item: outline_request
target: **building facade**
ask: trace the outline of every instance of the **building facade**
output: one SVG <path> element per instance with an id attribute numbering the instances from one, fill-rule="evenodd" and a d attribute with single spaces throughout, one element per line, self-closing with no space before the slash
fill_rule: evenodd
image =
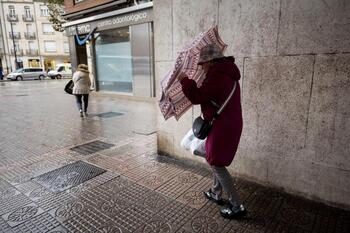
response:
<path id="1" fill-rule="evenodd" d="M 45 1 L 27 0 L 2 0 L 0 1 L 2 42 L 0 46 L 1 66 L 6 74 L 18 68 L 25 67 L 42 67 L 46 70 L 53 69 L 57 63 L 62 63 L 69 62 L 69 50 L 68 41 L 64 34 L 53 30 L 52 25 L 49 21 L 49 14 Z"/>
<path id="2" fill-rule="evenodd" d="M 65 24 L 66 32 L 69 38 L 71 55 L 72 66 L 73 70 L 80 63 L 88 64 L 91 71 L 91 75 L 97 91 L 112 92 L 130 96 L 153 97 L 155 94 L 153 68 L 153 13 L 152 9 L 153 5 L 153 1 L 129 1 L 125 0 L 111 1 L 67 0 L 65 2 L 66 13 L 64 16 L 69 22 Z"/>
<path id="3" fill-rule="evenodd" d="M 174 64 L 177 54 L 186 42 L 213 25 L 218 25 L 221 37 L 228 46 L 225 56 L 233 55 L 241 72 L 240 80 L 244 127 L 238 151 L 232 164 L 229 168 L 232 173 L 269 185 L 280 187 L 289 192 L 336 205 L 350 207 L 350 63 L 350 25 L 347 17 L 350 13 L 350 1 L 336 0 L 329 1 L 313 0 L 257 0 L 253 1 L 239 0 L 154 0 L 154 27 L 156 94 L 160 93 L 159 83 Z M 180 145 L 181 140 L 191 127 L 193 120 L 201 113 L 197 105 L 178 121 L 174 119 L 165 120 L 159 110 L 157 121 L 158 151 L 164 153 L 183 158 L 204 162 L 202 158 L 187 153 Z"/>

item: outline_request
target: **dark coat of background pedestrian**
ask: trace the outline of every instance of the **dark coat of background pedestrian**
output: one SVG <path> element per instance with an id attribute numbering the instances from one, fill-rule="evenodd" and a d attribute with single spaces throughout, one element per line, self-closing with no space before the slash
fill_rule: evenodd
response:
<path id="1" fill-rule="evenodd" d="M 242 114 L 240 96 L 240 86 L 238 81 L 240 78 L 240 74 L 239 70 L 235 64 L 233 56 L 220 59 L 211 66 L 206 75 L 206 78 L 201 87 L 197 89 L 197 84 L 192 80 L 184 77 L 181 81 L 183 91 L 187 98 L 194 104 L 200 104 L 204 119 L 211 120 L 217 110 L 217 107 L 210 103 L 211 100 L 221 106 L 228 97 L 234 86 L 234 81 L 236 81 L 236 89 L 234 94 L 220 115 L 215 121 L 206 141 L 206 159 L 209 164 L 213 166 L 229 166 L 233 159 L 237 150 L 241 135 L 243 126 Z"/>

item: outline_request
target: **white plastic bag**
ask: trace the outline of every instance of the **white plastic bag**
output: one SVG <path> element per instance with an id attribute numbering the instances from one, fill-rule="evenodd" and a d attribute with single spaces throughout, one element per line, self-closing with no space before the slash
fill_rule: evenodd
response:
<path id="1" fill-rule="evenodd" d="M 205 152 L 205 147 L 206 139 L 202 140 L 197 138 L 193 138 L 195 139 L 191 142 L 191 146 L 190 149 L 192 154 L 195 155 L 201 156 L 205 157 L 206 151 Z"/>
<path id="2" fill-rule="evenodd" d="M 190 150 L 191 144 L 192 140 L 193 141 L 195 137 L 191 128 L 186 135 L 184 137 L 181 142 L 181 147 L 182 147 L 186 150 Z"/>
<path id="3" fill-rule="evenodd" d="M 181 142 L 181 147 L 182 147 L 186 150 L 190 150 L 193 155 L 204 156 L 205 156 L 205 145 L 206 139 L 202 140 L 195 137 L 191 128 L 186 135 L 184 137 Z"/>

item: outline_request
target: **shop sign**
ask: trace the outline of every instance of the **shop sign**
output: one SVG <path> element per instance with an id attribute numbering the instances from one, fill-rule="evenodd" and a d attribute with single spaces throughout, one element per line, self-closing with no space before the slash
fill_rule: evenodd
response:
<path id="1" fill-rule="evenodd" d="M 144 10 L 116 16 L 105 19 L 94 21 L 84 24 L 76 25 L 66 28 L 67 36 L 78 35 L 83 34 L 87 34 L 93 30 L 96 27 L 98 32 L 99 31 L 120 27 L 131 25 L 143 23 L 152 21 L 152 10 L 150 9 L 146 9 L 148 10 Z"/>

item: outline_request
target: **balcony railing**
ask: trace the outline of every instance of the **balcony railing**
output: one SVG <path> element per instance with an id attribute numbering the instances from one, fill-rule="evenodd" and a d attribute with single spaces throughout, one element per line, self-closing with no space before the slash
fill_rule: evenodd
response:
<path id="1" fill-rule="evenodd" d="M 33 32 L 25 32 L 24 35 L 26 39 L 36 39 L 36 34 Z"/>
<path id="2" fill-rule="evenodd" d="M 22 15 L 22 18 L 24 22 L 34 22 L 34 16 L 32 15 Z"/>
<path id="3" fill-rule="evenodd" d="M 19 55 L 23 55 L 23 49 L 16 49 L 16 53 L 17 57 Z M 11 55 L 14 55 L 15 53 L 14 54 L 14 49 L 11 49 Z"/>
<path id="4" fill-rule="evenodd" d="M 18 15 L 16 14 L 8 14 L 7 16 L 7 20 L 11 22 L 18 22 Z"/>
<path id="5" fill-rule="evenodd" d="M 38 49 L 27 49 L 26 51 L 26 55 L 30 55 L 34 56 L 39 55 Z"/>
<path id="6" fill-rule="evenodd" d="M 20 32 L 12 32 L 14 33 L 10 32 L 9 33 L 9 37 L 12 39 L 21 39 L 21 36 Z"/>

